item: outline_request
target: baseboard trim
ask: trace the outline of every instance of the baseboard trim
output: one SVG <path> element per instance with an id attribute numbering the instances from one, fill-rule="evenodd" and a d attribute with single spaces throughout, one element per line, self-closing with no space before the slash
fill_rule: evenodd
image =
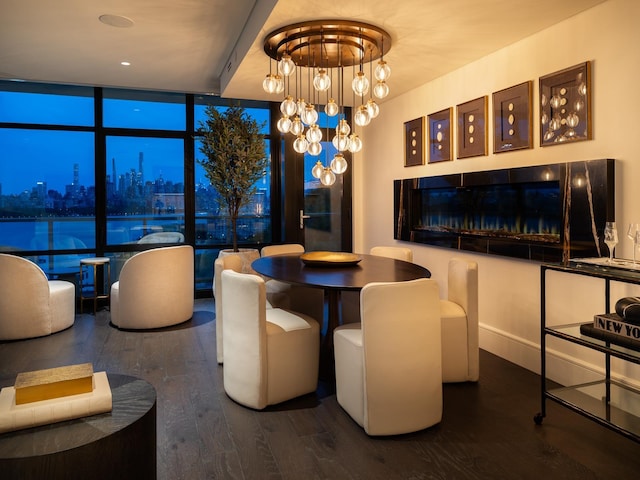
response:
<path id="1" fill-rule="evenodd" d="M 479 340 L 480 348 L 540 375 L 541 368 L 540 345 L 489 325 L 479 324 Z M 562 385 L 571 385 L 595 380 L 604 377 L 604 361 L 599 365 L 552 348 L 547 348 L 546 365 L 548 378 Z M 611 377 L 634 388 L 640 388 L 640 381 L 617 373 L 613 371 Z"/>

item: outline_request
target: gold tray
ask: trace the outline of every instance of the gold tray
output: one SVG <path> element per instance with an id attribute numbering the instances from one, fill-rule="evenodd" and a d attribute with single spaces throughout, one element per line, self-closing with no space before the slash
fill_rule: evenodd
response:
<path id="1" fill-rule="evenodd" d="M 317 251 L 302 254 L 300 257 L 305 265 L 330 267 L 349 266 L 355 265 L 361 261 L 361 257 L 353 253 L 341 252 Z"/>

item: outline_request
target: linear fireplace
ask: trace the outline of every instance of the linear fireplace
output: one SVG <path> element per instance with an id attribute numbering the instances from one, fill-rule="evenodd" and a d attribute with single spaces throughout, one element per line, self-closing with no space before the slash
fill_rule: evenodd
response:
<path id="1" fill-rule="evenodd" d="M 472 251 L 545 261 L 560 261 L 575 257 L 600 256 L 603 247 L 602 234 L 604 223 L 614 218 L 614 161 L 609 159 L 557 164 L 432 177 L 426 177 L 394 181 L 395 211 L 395 239 Z"/>

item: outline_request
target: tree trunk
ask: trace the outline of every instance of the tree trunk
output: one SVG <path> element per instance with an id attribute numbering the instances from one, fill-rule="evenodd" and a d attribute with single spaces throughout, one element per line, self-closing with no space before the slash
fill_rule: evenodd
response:
<path id="1" fill-rule="evenodd" d="M 232 216 L 231 218 L 232 230 L 232 248 L 234 252 L 238 252 L 237 233 L 237 216 Z"/>

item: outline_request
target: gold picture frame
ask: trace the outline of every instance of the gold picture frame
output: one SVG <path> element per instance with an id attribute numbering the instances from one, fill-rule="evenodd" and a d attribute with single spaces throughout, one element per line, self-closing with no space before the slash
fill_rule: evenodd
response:
<path id="1" fill-rule="evenodd" d="M 546 146 L 592 139 L 591 96 L 591 62 L 587 61 L 572 67 L 539 78 L 540 104 L 540 146 Z"/>
<path id="2" fill-rule="evenodd" d="M 404 150 L 405 156 L 405 167 L 413 166 L 424 165 L 425 161 L 424 136 L 424 117 L 421 117 L 404 123 L 405 135 L 405 146 Z"/>
<path id="3" fill-rule="evenodd" d="M 485 96 L 466 102 L 457 106 L 457 135 L 458 141 L 457 158 L 464 158 L 487 155 L 487 146 L 488 140 L 486 123 L 488 98 L 485 94 Z"/>
<path id="4" fill-rule="evenodd" d="M 453 107 L 448 108 L 428 115 L 429 141 L 429 163 L 433 163 L 452 160 L 452 136 L 451 132 L 452 126 L 452 115 Z"/>
<path id="5" fill-rule="evenodd" d="M 533 83 L 531 80 L 493 93 L 494 138 L 493 147 L 493 153 L 499 153 L 516 150 L 533 148 L 533 130 L 532 97 Z"/>

